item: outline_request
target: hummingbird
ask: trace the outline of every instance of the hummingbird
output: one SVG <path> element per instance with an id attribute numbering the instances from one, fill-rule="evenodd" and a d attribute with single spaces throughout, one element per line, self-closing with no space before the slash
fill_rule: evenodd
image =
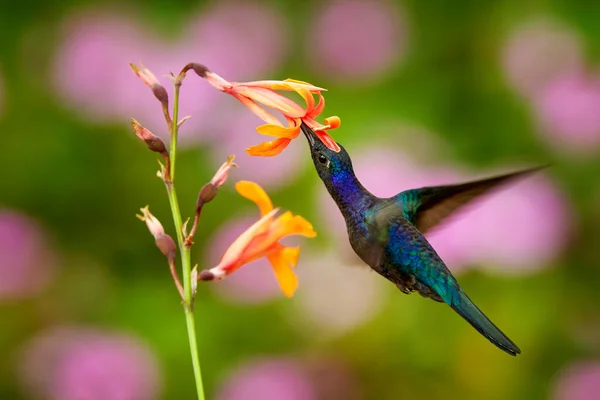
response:
<path id="1" fill-rule="evenodd" d="M 355 175 L 349 153 L 339 144 L 339 153 L 325 146 L 310 127 L 302 122 L 301 129 L 308 141 L 314 165 L 319 176 L 344 217 L 351 246 L 354 251 L 369 267 L 394 284 L 405 294 L 416 292 L 425 297 L 448 305 L 494 345 L 512 356 L 522 353 L 519 347 L 500 330 L 471 300 L 424 235 L 467 203 L 501 185 L 524 177 L 542 168 L 538 167 L 476 181 L 458 184 L 420 188 L 403 191 L 389 198 L 380 198 L 369 192 L 359 181 Z"/>

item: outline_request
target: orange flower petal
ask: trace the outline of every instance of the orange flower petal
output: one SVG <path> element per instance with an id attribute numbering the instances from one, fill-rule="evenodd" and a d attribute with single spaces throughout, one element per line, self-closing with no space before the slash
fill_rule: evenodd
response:
<path id="1" fill-rule="evenodd" d="M 332 117 L 325 118 L 324 121 L 325 123 L 328 127 L 328 129 L 333 129 L 338 128 L 341 124 L 341 119 L 337 116 L 330 116 Z"/>
<path id="2" fill-rule="evenodd" d="M 226 92 L 232 89 L 233 83 L 226 80 L 217 74 L 211 71 L 207 71 L 205 74 L 204 79 L 212 86 L 219 90 Z"/>
<path id="3" fill-rule="evenodd" d="M 260 210 L 262 217 L 269 213 L 273 210 L 273 206 L 272 202 L 267 194 L 261 186 L 254 182 L 248 181 L 238 181 L 235 186 L 237 192 L 242 196 L 252 201 L 257 204 Z"/>
<path id="4" fill-rule="evenodd" d="M 267 241 L 268 237 L 267 238 L 268 232 L 263 233 L 252 238 L 252 239 L 244 251 L 240 256 L 240 258 L 242 265 L 249 263 L 258 259 L 266 256 L 271 250 L 279 244 Z"/>
<path id="5" fill-rule="evenodd" d="M 246 153 L 253 156 L 263 156 L 265 157 L 274 156 L 282 152 L 289 144 L 291 140 L 286 138 L 281 138 L 271 141 L 262 143 L 258 145 L 250 147 L 246 149 Z"/>
<path id="6" fill-rule="evenodd" d="M 287 90 L 295 90 L 294 87 L 301 87 L 305 88 L 313 93 L 321 92 L 323 91 L 327 91 L 327 89 L 315 86 L 307 82 L 302 81 L 289 78 L 288 78 L 284 80 L 284 84 L 290 88 L 290 89 Z"/>
<path id="7" fill-rule="evenodd" d="M 314 238 L 317 234 L 313 227 L 311 223 L 301 216 L 295 215 L 293 218 L 291 226 L 292 231 L 288 234 L 294 234 L 301 235 L 310 238 Z"/>
<path id="8" fill-rule="evenodd" d="M 258 87 L 275 90 L 294 91 L 294 86 L 300 86 L 312 92 L 327 91 L 326 89 L 315 86 L 309 83 L 288 78 L 284 81 L 276 80 L 270 80 L 256 81 L 241 83 L 233 83 L 236 85 L 241 85 L 251 87 Z"/>
<path id="9" fill-rule="evenodd" d="M 264 105 L 271 108 L 275 109 L 292 118 L 300 118 L 306 115 L 306 110 L 293 101 L 272 90 L 258 87 L 248 88 L 250 87 L 241 86 L 234 89 L 239 94 Z"/>
<path id="10" fill-rule="evenodd" d="M 247 107 L 256 115 L 264 121 L 271 124 L 275 124 L 280 123 L 278 119 L 252 100 L 237 93 L 233 92 L 229 93 Z"/>
<path id="11" fill-rule="evenodd" d="M 298 85 L 292 85 L 294 86 L 290 86 L 305 100 L 306 106 L 305 114 L 309 112 L 314 109 L 315 105 L 315 103 L 313 95 L 310 90 L 305 87 L 306 86 Z"/>
<path id="12" fill-rule="evenodd" d="M 277 250 L 270 253 L 267 257 L 271 264 L 277 280 L 283 293 L 288 297 L 293 296 L 298 286 L 298 278 L 287 261 L 286 257 L 282 255 L 282 250 Z"/>
<path id="13" fill-rule="evenodd" d="M 337 152 L 341 150 L 339 146 L 332 137 L 322 130 L 316 130 L 315 133 L 318 138 L 331 150 Z"/>
<path id="14" fill-rule="evenodd" d="M 311 118 L 315 118 L 321 114 L 325 106 L 325 100 L 322 94 L 319 91 L 318 95 L 319 97 L 319 101 L 316 106 L 311 110 L 307 110 L 307 117 Z"/>
<path id="15" fill-rule="evenodd" d="M 315 86 L 305 81 L 297 80 L 292 78 L 288 78 L 283 81 L 289 84 L 298 84 L 302 85 Z M 321 90 L 326 90 L 324 89 L 318 89 Z"/>
<path id="16" fill-rule="evenodd" d="M 288 123 L 288 127 L 297 127 L 299 128 L 302 122 L 302 120 L 297 118 L 296 119 L 292 118 L 285 116 L 287 117 L 285 117 Z"/>
<path id="17" fill-rule="evenodd" d="M 266 124 L 258 127 L 256 129 L 257 132 L 263 135 L 279 137 L 280 138 L 295 139 L 299 134 L 300 130 L 299 126 L 294 126 L 287 128 L 282 127 L 281 125 L 270 124 Z"/>
<path id="18" fill-rule="evenodd" d="M 276 242 L 289 235 L 301 235 L 310 238 L 315 237 L 316 233 L 313 228 L 312 224 L 302 217 L 298 215 L 293 215 L 289 210 L 275 219 L 267 233 L 268 237 L 267 241 L 272 242 Z"/>
<path id="19" fill-rule="evenodd" d="M 283 246 L 280 253 L 285 262 L 292 267 L 296 267 L 299 258 L 300 248 L 301 247 L 291 247 Z"/>
<path id="20" fill-rule="evenodd" d="M 254 242 L 256 237 L 262 236 L 266 233 L 273 221 L 272 219 L 279 209 L 274 209 L 265 215 L 245 231 L 231 244 L 224 254 L 217 268 L 225 269 L 227 274 L 229 274 L 237 269 L 242 265 L 248 262 L 243 257 L 244 253 L 246 253 L 252 242 Z"/>

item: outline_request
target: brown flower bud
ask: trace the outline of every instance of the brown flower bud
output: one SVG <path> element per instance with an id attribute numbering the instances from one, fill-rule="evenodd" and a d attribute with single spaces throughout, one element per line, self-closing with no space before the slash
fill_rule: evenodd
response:
<path id="1" fill-rule="evenodd" d="M 192 70 L 199 76 L 203 78 L 205 78 L 207 73 L 211 71 L 205 66 L 201 64 L 197 63 L 188 63 L 182 70 L 180 74 L 180 75 L 184 75 L 187 71 Z"/>
<path id="2" fill-rule="evenodd" d="M 168 234 L 166 234 L 162 225 L 158 219 L 149 212 L 149 205 L 141 209 L 142 215 L 136 215 L 137 218 L 146 223 L 147 226 L 150 232 L 155 238 L 155 242 L 160 251 L 166 256 L 173 256 L 177 249 L 175 242 Z"/>
<path id="3" fill-rule="evenodd" d="M 154 86 L 152 89 L 154 95 L 162 104 L 167 105 L 168 105 L 168 94 L 166 90 L 163 86 L 159 85 L 158 86 Z"/>
<path id="4" fill-rule="evenodd" d="M 205 77 L 207 72 L 209 72 L 209 69 L 204 65 L 196 63 L 191 63 L 192 68 L 197 75 L 204 78 Z"/>
<path id="5" fill-rule="evenodd" d="M 151 151 L 163 154 L 166 153 L 166 148 L 164 142 L 158 137 L 153 134 L 147 129 L 140 125 L 139 122 L 132 118 L 131 121 L 134 131 L 137 137 L 146 143 L 147 146 Z"/>
<path id="6" fill-rule="evenodd" d="M 198 204 L 202 203 L 203 204 L 207 203 L 211 201 L 216 197 L 219 187 L 223 185 L 226 181 L 228 177 L 229 172 L 232 168 L 237 166 L 233 161 L 235 156 L 230 155 L 225 163 L 222 164 L 213 177 L 210 182 L 203 186 L 199 194 L 198 199 Z"/>
<path id="7" fill-rule="evenodd" d="M 198 276 L 198 280 L 206 281 L 210 281 L 215 280 L 216 277 L 215 276 L 211 271 L 207 270 L 202 270 Z"/>
<path id="8" fill-rule="evenodd" d="M 218 192 L 218 187 L 215 185 L 209 182 L 209 183 L 205 184 L 200 191 L 198 198 L 198 203 L 200 203 L 204 204 L 209 202 L 213 200 L 216 196 Z"/>
<path id="9" fill-rule="evenodd" d="M 173 239 L 167 234 L 163 234 L 158 236 L 155 240 L 157 246 L 163 255 L 167 256 L 174 255 L 177 249 L 177 247 Z"/>
<path id="10" fill-rule="evenodd" d="M 168 104 L 168 95 L 166 89 L 160 84 L 158 80 L 152 72 L 146 68 L 142 67 L 141 68 L 130 62 L 130 66 L 134 72 L 142 81 L 146 85 L 151 88 L 155 97 L 165 106 L 169 105 Z"/>

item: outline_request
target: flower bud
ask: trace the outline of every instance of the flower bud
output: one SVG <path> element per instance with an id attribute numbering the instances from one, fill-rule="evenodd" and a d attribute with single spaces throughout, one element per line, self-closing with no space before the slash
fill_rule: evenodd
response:
<path id="1" fill-rule="evenodd" d="M 197 280 L 208 281 L 212 281 L 217 279 L 217 277 L 214 273 L 209 270 L 204 270 L 200 272 L 197 277 Z"/>
<path id="2" fill-rule="evenodd" d="M 210 72 L 208 68 L 205 65 L 197 63 L 188 63 L 182 70 L 180 74 L 181 75 L 182 75 L 188 72 L 186 71 L 193 70 L 199 76 L 205 79 L 206 75 L 206 74 Z"/>
<path id="3" fill-rule="evenodd" d="M 155 239 L 155 243 L 163 255 L 167 256 L 175 254 L 177 248 L 175 243 L 173 239 L 167 234 L 163 234 Z"/>
<path id="4" fill-rule="evenodd" d="M 213 177 L 210 182 L 218 188 L 223 185 L 226 181 L 228 177 L 229 170 L 233 167 L 237 167 L 237 165 L 233 162 L 235 155 L 230 155 L 225 163 L 223 163 Z"/>
<path id="5" fill-rule="evenodd" d="M 209 202 L 213 200 L 216 196 L 218 191 L 218 187 L 215 185 L 209 182 L 202 187 L 199 193 L 198 199 L 198 203 L 200 203 L 204 204 Z"/>
<path id="6" fill-rule="evenodd" d="M 167 104 L 168 106 L 168 94 L 166 90 L 162 85 L 157 85 L 159 86 L 155 86 L 151 89 L 154 95 L 162 104 Z"/>
<path id="7" fill-rule="evenodd" d="M 166 256 L 173 255 L 176 251 L 176 245 L 173 239 L 167 234 L 166 234 L 162 225 L 158 219 L 149 212 L 149 205 L 141 209 L 142 215 L 136 215 L 141 221 L 145 222 L 150 232 L 155 238 L 155 242 L 160 251 Z"/>
<path id="8" fill-rule="evenodd" d="M 198 198 L 198 202 L 203 204 L 207 203 L 211 201 L 216 197 L 219 187 L 223 185 L 226 181 L 228 177 L 229 172 L 232 167 L 237 167 L 237 165 L 233 162 L 234 156 L 230 155 L 225 163 L 222 164 L 213 177 L 210 182 L 203 186 L 199 194 Z"/>
<path id="9" fill-rule="evenodd" d="M 147 146 L 151 151 L 159 153 L 166 153 L 166 148 L 162 140 L 147 129 L 140 125 L 139 122 L 132 118 L 131 121 L 134 131 L 137 137 L 146 143 Z"/>
<path id="10" fill-rule="evenodd" d="M 197 75 L 201 77 L 205 77 L 208 72 L 210 72 L 208 68 L 205 65 L 196 63 L 193 63 L 191 64 L 192 68 Z"/>
<path id="11" fill-rule="evenodd" d="M 142 67 L 141 68 L 130 62 L 130 66 L 134 72 L 141 80 L 144 84 L 151 88 L 155 97 L 164 105 L 168 105 L 168 95 L 166 89 L 160 84 L 158 80 L 152 72 L 146 68 Z"/>

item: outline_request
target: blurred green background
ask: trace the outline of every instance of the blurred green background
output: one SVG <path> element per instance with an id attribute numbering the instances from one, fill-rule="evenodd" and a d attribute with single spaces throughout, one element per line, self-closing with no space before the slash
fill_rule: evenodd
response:
<path id="1" fill-rule="evenodd" d="M 141 61 L 168 85 L 165 75 L 191 61 L 202 62 L 229 80 L 300 79 L 328 89 L 324 116 L 340 115 L 343 125 L 331 133 L 357 158 L 357 172 L 364 171 L 365 185 L 395 192 L 455 176 L 462 179 L 552 161 L 543 183 L 481 212 L 488 224 L 477 233 L 479 243 L 467 235 L 451 267 L 470 296 L 521 348 L 524 354 L 513 359 L 491 345 L 449 309 L 414 295 L 406 296 L 357 265 L 345 246 L 346 239 L 333 220 L 302 137 L 274 159 L 251 160 L 242 151 L 263 139 L 253 129 L 261 123 L 229 97 L 191 76 L 183 83 L 182 113 L 194 115 L 183 127 L 177 186 L 184 215 L 191 214 L 198 191 L 229 153 L 237 153 L 239 168 L 204 213 L 192 260 L 203 268 L 211 266 L 235 235 L 227 236 L 227 226 L 257 218 L 256 209 L 232 190 L 235 179 L 251 179 L 265 186 L 276 205 L 304 216 L 313 223 L 320 236 L 302 242 L 299 292 L 292 300 L 282 297 L 266 266 L 244 267 L 247 281 L 200 285 L 196 310 L 201 362 L 208 399 L 592 399 L 600 393 L 600 251 L 600 69 L 600 3 L 588 1 L 384 1 L 287 2 L 283 1 L 223 2 L 154 1 L 105 2 L 71 0 L 60 2 L 4 2 L 0 14 L 0 130 L 3 136 L 0 228 L 0 399 L 192 399 L 194 388 L 183 313 L 166 265 L 147 230 L 133 215 L 146 204 L 174 235 L 164 185 L 155 177 L 156 161 L 130 130 L 130 116 L 164 137 L 159 104 L 126 64 Z M 448 227 L 447 237 L 459 237 L 478 221 L 472 219 L 457 232 Z M 390 163 L 372 156 L 384 148 Z M 540 187 L 549 194 L 528 197 Z M 487 258 L 487 248 L 497 249 L 497 256 Z M 501 261 L 512 265 L 507 274 Z M 516 245 L 503 248 L 504 239 Z"/>

